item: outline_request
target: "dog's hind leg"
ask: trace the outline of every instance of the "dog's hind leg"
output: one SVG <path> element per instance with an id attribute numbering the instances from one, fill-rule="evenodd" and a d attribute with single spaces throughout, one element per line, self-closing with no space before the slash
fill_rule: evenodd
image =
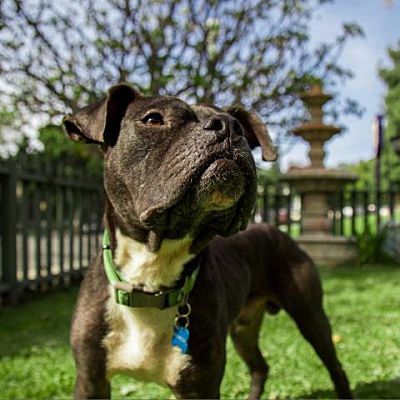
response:
<path id="1" fill-rule="evenodd" d="M 311 344 L 322 361 L 328 370 L 335 387 L 337 394 L 340 399 L 348 399 L 352 398 L 348 380 L 339 360 L 338 360 L 335 348 L 332 339 L 330 325 L 326 315 L 322 309 L 315 313 L 315 310 L 303 311 L 299 314 L 294 310 L 287 310 L 294 320 L 305 339 Z"/>
<path id="2" fill-rule="evenodd" d="M 230 328 L 230 333 L 235 347 L 238 353 L 245 362 L 251 374 L 251 382 L 250 391 L 248 399 L 253 400 L 259 399 L 264 389 L 264 385 L 268 375 L 269 368 L 260 351 L 258 342 L 259 332 L 265 311 L 265 299 L 250 302 L 242 309 L 238 317 L 233 323 Z"/>
<path id="3" fill-rule="evenodd" d="M 347 377 L 338 359 L 332 338 L 332 334 L 330 324 L 327 316 L 323 308 L 322 299 L 322 290 L 319 276 L 312 262 L 297 266 L 299 267 L 292 270 L 294 274 L 291 279 L 287 279 L 286 283 L 282 288 L 280 299 L 282 306 L 293 319 L 304 337 L 312 346 L 328 370 L 335 387 L 338 397 L 342 399 L 348 399 L 352 397 Z"/>

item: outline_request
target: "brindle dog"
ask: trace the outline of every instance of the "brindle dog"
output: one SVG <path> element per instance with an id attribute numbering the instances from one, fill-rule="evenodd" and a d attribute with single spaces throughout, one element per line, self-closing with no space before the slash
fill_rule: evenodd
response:
<path id="1" fill-rule="evenodd" d="M 171 340 L 177 306 L 162 310 L 155 308 L 134 308 L 116 304 L 114 291 L 106 276 L 101 253 L 91 263 L 82 284 L 73 320 L 71 338 L 77 370 L 75 398 L 108 398 L 110 394 L 110 377 L 119 373 L 169 386 L 178 398 L 218 398 L 225 365 L 226 338 L 229 331 L 236 348 L 249 368 L 251 376 L 250 400 L 261 396 L 269 369 L 258 348 L 258 333 L 265 311 L 277 312 L 282 306 L 296 322 L 303 335 L 312 345 L 328 369 L 338 394 L 342 398 L 351 398 L 348 381 L 335 353 L 329 323 L 322 307 L 322 292 L 318 274 L 310 258 L 286 235 L 267 225 L 255 225 L 240 233 L 247 225 L 255 201 L 256 175 L 251 148 L 261 145 L 264 159 L 275 159 L 274 149 L 265 127 L 257 117 L 240 107 L 231 107 L 226 110 L 204 105 L 190 106 L 177 98 L 164 96 L 144 97 L 127 85 L 121 84 L 111 88 L 105 99 L 64 119 L 65 130 L 72 139 L 101 145 L 104 152 L 105 223 L 110 233 L 113 257 L 121 275 L 139 291 L 152 293 L 172 287 L 196 265 L 200 264 L 198 277 L 187 301 L 191 304 L 189 350 L 187 354 L 171 344 Z"/>

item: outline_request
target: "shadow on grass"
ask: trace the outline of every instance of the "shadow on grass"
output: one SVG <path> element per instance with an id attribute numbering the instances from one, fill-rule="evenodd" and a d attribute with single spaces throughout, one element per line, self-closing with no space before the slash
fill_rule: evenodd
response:
<path id="1" fill-rule="evenodd" d="M 0 357 L 29 354 L 31 350 L 43 347 L 52 347 L 69 346 L 69 334 L 71 317 L 76 299 L 77 295 L 77 288 L 73 287 L 65 290 L 61 290 L 31 301 L 19 305 L 14 307 L 8 307 L 0 310 Z"/>
<path id="2" fill-rule="evenodd" d="M 400 377 L 395 379 L 382 381 L 382 380 L 372 382 L 358 383 L 353 392 L 353 396 L 358 399 L 395 399 L 399 398 L 400 394 Z M 337 398 L 335 391 L 330 390 L 315 390 L 317 391 L 310 392 L 303 395 L 299 396 L 299 398 L 310 399 L 332 399 Z"/>

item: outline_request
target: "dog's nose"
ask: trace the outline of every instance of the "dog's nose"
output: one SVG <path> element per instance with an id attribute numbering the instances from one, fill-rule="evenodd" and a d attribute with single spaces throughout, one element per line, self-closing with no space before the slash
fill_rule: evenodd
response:
<path id="1" fill-rule="evenodd" d="M 233 117 L 223 115 L 219 116 L 214 116 L 209 119 L 202 125 L 205 130 L 215 131 L 214 132 L 228 136 L 236 135 L 243 136 L 243 131 L 242 127 L 238 121 Z"/>

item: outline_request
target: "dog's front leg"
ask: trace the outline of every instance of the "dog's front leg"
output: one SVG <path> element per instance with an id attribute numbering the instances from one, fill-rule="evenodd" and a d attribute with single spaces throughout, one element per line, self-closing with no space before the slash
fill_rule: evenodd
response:
<path id="1" fill-rule="evenodd" d="M 71 344 L 75 361 L 77 373 L 77 377 L 75 387 L 75 399 L 105 399 L 110 398 L 110 385 L 106 377 L 106 351 L 102 343 L 108 329 L 105 319 L 105 309 L 108 299 L 108 291 L 106 279 L 100 262 L 101 258 L 99 256 L 89 268 L 85 277 L 82 283 L 77 303 L 72 322 L 71 333 Z"/>
<path id="2" fill-rule="evenodd" d="M 106 399 L 110 398 L 110 385 L 106 377 L 106 352 L 101 342 L 103 337 L 98 326 L 96 327 L 90 323 L 82 324 L 82 320 L 78 323 L 73 323 L 71 334 L 71 342 L 76 366 L 77 374 L 74 397 L 77 399 Z M 82 314 L 77 318 L 81 319 Z"/>
<path id="3" fill-rule="evenodd" d="M 221 339 L 221 343 L 211 349 L 204 349 L 203 351 L 199 348 L 191 355 L 192 360 L 189 366 L 182 371 L 179 379 L 176 385 L 170 387 L 177 399 L 220 399 L 220 387 L 224 373 L 226 359 L 225 342 Z"/>
<path id="4" fill-rule="evenodd" d="M 83 343 L 74 346 L 74 356 L 77 370 L 77 374 L 74 397 L 76 399 L 109 399 L 111 394 L 110 389 L 110 385 L 106 378 L 105 369 L 105 351 L 106 350 Z"/>

